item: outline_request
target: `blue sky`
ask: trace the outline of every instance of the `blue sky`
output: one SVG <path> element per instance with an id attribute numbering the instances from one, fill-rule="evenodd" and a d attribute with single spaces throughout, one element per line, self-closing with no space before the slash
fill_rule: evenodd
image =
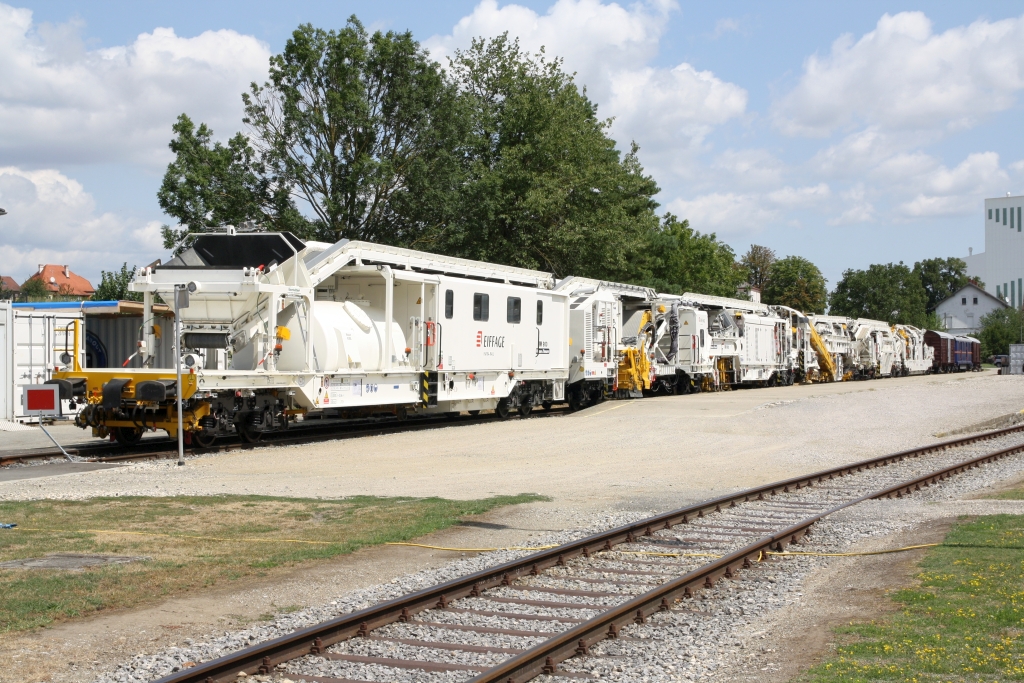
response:
<path id="1" fill-rule="evenodd" d="M 615 117 L 612 133 L 623 149 L 635 138 L 644 164 L 661 185 L 660 204 L 704 232 L 715 232 L 740 254 L 753 242 L 812 259 L 834 286 L 843 270 L 873 263 L 957 255 L 983 250 L 982 202 L 987 195 L 1024 194 L 1021 92 L 1024 88 L 1024 2 L 926 3 L 679 3 L 663 0 L 632 4 L 579 0 L 548 2 L 175 2 L 47 2 L 0 3 L 0 205 L 11 213 L 0 219 L 0 273 L 22 280 L 41 262 L 61 262 L 97 283 L 100 269 L 147 263 L 162 255 L 157 230 L 169 219 L 158 210 L 155 193 L 170 155 L 166 148 L 173 119 L 182 112 L 209 123 L 220 138 L 240 130 L 240 94 L 251 80 L 262 80 L 270 53 L 278 52 L 299 22 L 337 28 L 354 12 L 370 28 L 410 30 L 439 60 L 474 37 L 509 30 L 527 47 L 561 55 L 605 115 Z"/>

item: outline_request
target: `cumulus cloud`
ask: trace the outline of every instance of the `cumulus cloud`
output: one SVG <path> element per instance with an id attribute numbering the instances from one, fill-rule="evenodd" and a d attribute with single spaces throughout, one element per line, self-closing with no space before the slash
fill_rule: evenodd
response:
<path id="1" fill-rule="evenodd" d="M 24 170 L 17 167 L 0 167 L 0 204 L 9 214 L 0 218 L 0 274 L 14 276 L 19 282 L 27 278 L 42 263 L 68 264 L 78 273 L 98 285 L 100 269 L 114 270 L 127 260 L 130 265 L 142 265 L 151 261 L 162 249 L 159 222 L 131 221 L 109 212 L 98 212 L 93 198 L 80 183 L 55 170 Z"/>
<path id="2" fill-rule="evenodd" d="M 669 1 L 638 3 L 628 7 L 596 0 L 557 0 L 543 15 L 518 4 L 499 6 L 496 0 L 484 0 L 457 23 L 449 35 L 431 37 L 424 44 L 442 63 L 458 49 L 467 48 L 474 37 L 494 37 L 506 31 L 531 53 L 545 48 L 546 54 L 563 58 L 566 69 L 577 74 L 577 81 L 599 105 L 601 115 L 615 117 L 613 135 L 623 143 L 633 139 L 654 155 L 669 147 L 676 153 L 698 146 L 713 128 L 744 114 L 748 99 L 747 91 L 712 74 L 684 62 L 672 68 L 654 68 L 647 64 L 656 54 L 670 14 L 677 4 Z"/>
<path id="3" fill-rule="evenodd" d="M 954 215 L 966 215 L 979 210 L 981 198 L 1001 194 L 995 189 L 1008 183 L 1009 175 L 1001 168 L 998 154 L 994 152 L 969 154 L 960 164 L 952 169 L 937 163 L 929 170 L 913 176 L 915 185 L 919 187 L 917 194 L 909 201 L 903 202 L 899 207 L 899 211 L 908 218 Z M 917 162 L 923 165 L 924 159 Z"/>
<path id="4" fill-rule="evenodd" d="M 193 38 L 178 37 L 172 28 L 158 28 L 138 36 L 130 45 L 94 50 L 86 49 L 80 37 L 81 24 L 74 22 L 57 26 L 33 24 L 32 11 L 0 4 L 0 71 L 3 75 L 3 86 L 0 90 L 0 156 L 8 163 L 37 166 L 76 163 L 135 162 L 159 167 L 170 159 L 166 147 L 174 120 L 182 111 L 211 125 L 216 133 L 226 135 L 240 129 L 242 112 L 241 95 L 251 82 L 265 79 L 270 53 L 266 43 L 230 30 L 207 31 Z"/>
<path id="5" fill-rule="evenodd" d="M 928 17 L 921 12 L 905 12 L 894 15 L 884 14 L 873 30 L 856 40 L 848 33 L 835 41 L 828 56 L 813 55 L 805 61 L 803 73 L 796 87 L 775 103 L 773 117 L 780 131 L 790 135 L 825 136 L 846 127 L 879 126 L 891 130 L 955 130 L 971 127 L 988 114 L 1008 109 L 1015 101 L 1017 92 L 1024 88 L 1024 17 L 995 21 L 982 20 L 936 34 Z"/>

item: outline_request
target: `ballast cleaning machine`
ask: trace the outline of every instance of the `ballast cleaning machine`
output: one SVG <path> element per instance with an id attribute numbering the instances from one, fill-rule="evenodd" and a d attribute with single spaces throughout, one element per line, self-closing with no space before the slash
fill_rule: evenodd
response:
<path id="1" fill-rule="evenodd" d="M 152 320 L 151 308 L 158 297 L 170 302 L 177 286 L 189 291 L 189 306 L 181 310 L 183 428 L 191 441 L 206 447 L 219 435 L 236 434 L 252 442 L 266 432 L 285 429 L 291 420 L 312 413 L 341 418 L 388 411 L 402 418 L 413 412 L 453 412 L 492 409 L 503 416 L 564 400 L 568 365 L 566 294 L 554 291 L 551 274 L 347 240 L 334 244 L 305 242 L 288 233 L 228 233 L 199 234 L 188 249 L 167 263 L 138 270 L 129 289 L 144 294 L 144 320 Z M 76 422 L 100 437 L 111 435 L 124 445 L 136 444 L 146 430 L 155 429 L 177 436 L 176 370 L 151 367 L 153 343 L 162 330 L 146 323 L 138 343 L 143 369 L 68 369 L 53 375 L 63 394 L 87 403 Z"/>

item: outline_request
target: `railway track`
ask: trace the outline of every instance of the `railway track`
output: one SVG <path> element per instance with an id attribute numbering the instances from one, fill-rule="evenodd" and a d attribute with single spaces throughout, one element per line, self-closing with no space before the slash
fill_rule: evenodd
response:
<path id="1" fill-rule="evenodd" d="M 315 420 L 282 432 L 269 433 L 257 443 L 247 443 L 235 437 L 219 439 L 209 448 L 194 446 L 187 447 L 190 453 L 213 453 L 272 446 L 286 446 L 340 439 L 347 439 L 437 428 L 484 423 L 496 419 L 492 413 L 478 415 L 434 416 L 413 418 L 406 421 L 385 418 L 372 420 Z M 68 453 L 89 462 L 103 462 L 112 463 L 145 460 L 177 458 L 177 446 L 175 440 L 159 438 L 148 439 L 130 450 L 116 443 L 86 443 L 63 446 Z M 64 454 L 59 449 L 33 449 L 0 454 L 0 467 L 63 458 Z M 568 407 L 552 407 L 549 411 L 538 410 L 531 413 L 530 418 L 560 415 L 568 412 Z"/>
<path id="2" fill-rule="evenodd" d="M 236 680 L 239 674 L 285 674 L 289 679 L 323 683 L 357 683 L 395 680 L 521 683 L 542 675 L 578 679 L 595 678 L 582 663 L 594 657 L 591 647 L 606 639 L 630 640 L 627 626 L 645 623 L 658 612 L 686 610 L 686 602 L 704 590 L 756 568 L 760 562 L 807 537 L 816 523 L 831 514 L 870 499 L 905 496 L 957 474 L 1024 451 L 1021 425 L 879 457 L 715 498 L 539 552 L 288 634 L 166 676 L 158 683 L 213 683 Z"/>

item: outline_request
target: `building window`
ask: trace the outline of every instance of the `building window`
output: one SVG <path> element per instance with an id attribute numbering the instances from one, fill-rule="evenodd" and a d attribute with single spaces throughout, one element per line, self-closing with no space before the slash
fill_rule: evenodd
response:
<path id="1" fill-rule="evenodd" d="M 543 325 L 543 303 L 542 299 L 537 301 L 536 322 L 537 325 Z"/>
<path id="2" fill-rule="evenodd" d="M 1022 223 L 1021 225 L 1022 217 L 1022 207 L 1017 207 L 1017 231 L 1021 233 Z"/>
<path id="3" fill-rule="evenodd" d="M 453 316 L 453 303 L 454 295 L 453 290 L 448 289 L 445 293 L 445 318 L 450 320 Z"/>
<path id="4" fill-rule="evenodd" d="M 988 219 L 991 220 L 992 218 L 992 209 L 988 209 Z"/>
<path id="5" fill-rule="evenodd" d="M 977 297 L 973 297 L 973 304 L 976 305 L 978 304 L 978 299 Z"/>
<path id="6" fill-rule="evenodd" d="M 1015 217 L 1013 208 L 1011 207 L 1009 212 L 1010 220 L 1010 225 L 1011 231 L 1015 226 L 1015 221 L 1014 219 Z"/>
<path id="7" fill-rule="evenodd" d="M 962 300 L 962 305 L 966 305 L 967 304 L 967 300 L 966 297 L 963 297 Z"/>
<path id="8" fill-rule="evenodd" d="M 507 297 L 507 322 L 517 324 L 521 322 L 521 298 L 517 297 Z"/>
<path id="9" fill-rule="evenodd" d="M 997 288 L 996 294 L 997 298 L 1002 299 L 1002 295 L 1001 290 L 999 285 L 997 285 L 996 290 Z"/>
<path id="10" fill-rule="evenodd" d="M 1007 224 L 1007 209 L 1003 207 L 1002 212 L 1002 225 L 1006 226 Z"/>
<path id="11" fill-rule="evenodd" d="M 473 319 L 476 321 L 488 321 L 489 317 L 489 294 L 475 293 L 473 301 Z"/>

